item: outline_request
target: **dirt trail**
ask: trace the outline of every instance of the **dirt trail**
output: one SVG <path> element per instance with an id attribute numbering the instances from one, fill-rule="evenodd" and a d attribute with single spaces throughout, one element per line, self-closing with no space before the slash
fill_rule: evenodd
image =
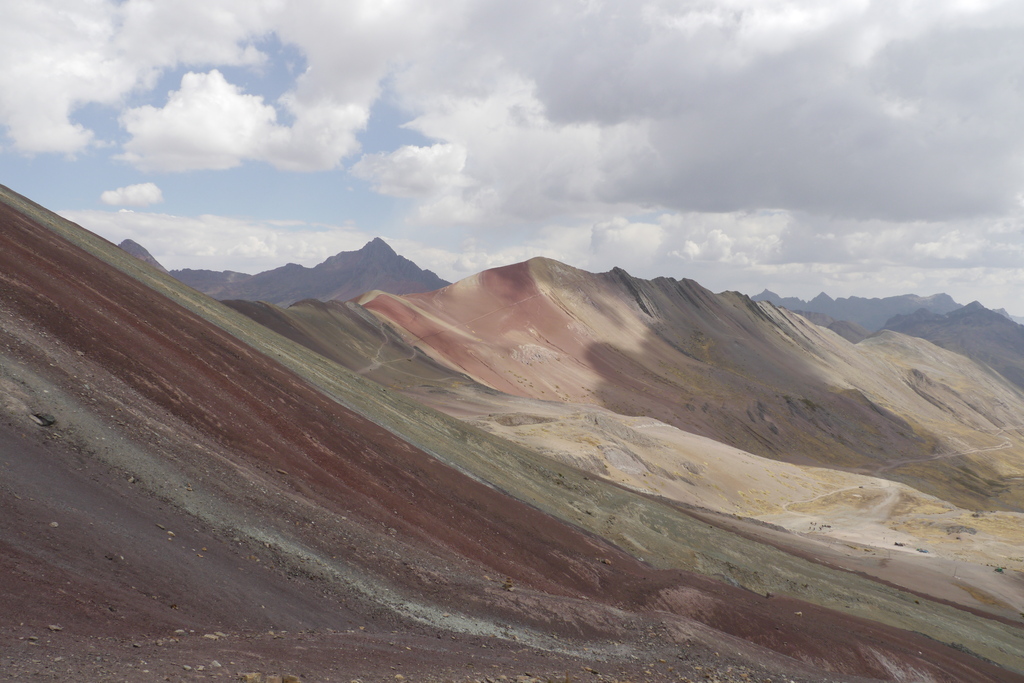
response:
<path id="1" fill-rule="evenodd" d="M 1012 442 L 1008 439 L 1001 444 L 989 447 L 968 449 L 918 458 L 902 458 L 889 461 L 871 470 L 871 474 L 881 474 L 902 466 L 919 463 L 948 459 L 971 454 L 1003 450 L 1014 447 Z M 1008 430 L 1019 430 L 1024 429 L 1024 425 L 1005 428 L 1001 428 L 992 434 L 996 436 Z"/>

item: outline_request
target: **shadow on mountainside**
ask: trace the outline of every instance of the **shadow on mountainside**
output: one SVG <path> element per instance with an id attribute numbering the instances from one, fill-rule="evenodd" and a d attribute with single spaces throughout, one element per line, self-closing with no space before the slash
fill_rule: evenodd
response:
<path id="1" fill-rule="evenodd" d="M 599 341 L 587 346 L 585 362 L 603 378 L 592 395 L 596 403 L 623 415 L 651 417 L 676 427 L 773 460 L 876 475 L 903 482 L 967 509 L 1019 510 L 1024 499 L 1024 480 L 1000 471 L 999 465 L 980 457 L 970 459 L 957 456 L 984 454 L 985 448 L 953 448 L 929 432 L 876 403 L 855 388 L 839 389 L 826 385 L 805 359 L 818 352 L 799 326 L 809 324 L 797 317 L 774 318 L 745 296 L 733 293 L 713 294 L 693 282 L 664 279 L 645 281 L 614 273 L 615 278 L 629 278 L 628 296 L 632 297 L 636 318 L 646 329 L 640 349 L 624 349 Z M 893 377 L 898 386 L 908 386 L 918 398 L 945 411 L 955 421 L 963 396 L 915 370 L 903 380 Z"/>
<path id="2" fill-rule="evenodd" d="M 599 342 L 588 346 L 587 361 L 605 378 L 596 393 L 599 404 L 625 415 L 645 415 L 758 455 L 788 462 L 849 469 L 882 465 L 893 452 L 928 455 L 935 444 L 915 432 L 904 419 L 876 405 L 855 390 L 833 392 L 809 372 L 799 355 L 780 350 L 768 337 L 778 333 L 778 324 L 742 295 L 714 295 L 692 282 L 677 282 L 663 278 L 650 282 L 636 281 L 632 284 L 650 314 L 637 305 L 637 318 L 647 329 L 640 351 L 625 351 Z M 679 306 L 681 298 L 696 304 Z"/>

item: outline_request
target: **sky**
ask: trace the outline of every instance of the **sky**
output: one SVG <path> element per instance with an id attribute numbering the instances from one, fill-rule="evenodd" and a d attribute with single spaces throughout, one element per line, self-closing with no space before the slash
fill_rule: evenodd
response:
<path id="1" fill-rule="evenodd" d="M 639 277 L 691 278 L 711 289 L 811 298 L 822 290 L 834 297 L 939 293 L 1024 314 L 1024 3 L 979 0 L 474 0 L 4 0 L 0 36 L 0 182 L 116 243 L 129 237 L 144 246 L 166 267 L 257 272 L 292 262 L 309 266 L 380 236 L 400 253 L 451 281 L 491 268 L 543 255 L 597 273 L 619 266 Z"/>

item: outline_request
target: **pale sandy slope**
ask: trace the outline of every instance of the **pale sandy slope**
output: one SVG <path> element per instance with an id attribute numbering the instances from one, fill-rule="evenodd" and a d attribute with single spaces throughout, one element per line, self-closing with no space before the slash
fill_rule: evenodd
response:
<path id="1" fill-rule="evenodd" d="M 471 393 L 423 391 L 418 398 L 484 429 L 615 482 L 701 508 L 778 525 L 792 533 L 775 535 L 763 526 L 735 523 L 747 532 L 820 557 L 833 564 L 876 576 L 908 588 L 1007 616 L 1017 616 L 1024 611 L 1024 586 L 1019 577 L 1024 565 L 1021 537 L 1024 515 L 1008 512 L 971 513 L 901 483 L 866 475 L 784 463 L 759 457 L 648 418 L 622 416 L 591 406 Z M 994 572 L 996 566 L 1007 567 L 1004 573 Z"/>

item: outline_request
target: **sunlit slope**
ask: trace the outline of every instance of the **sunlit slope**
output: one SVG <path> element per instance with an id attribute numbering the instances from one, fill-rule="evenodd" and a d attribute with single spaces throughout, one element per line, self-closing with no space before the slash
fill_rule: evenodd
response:
<path id="1" fill-rule="evenodd" d="M 649 418 L 621 416 L 596 406 L 535 400 L 464 389 L 454 393 L 421 386 L 414 395 L 444 411 L 462 416 L 475 425 L 595 476 L 702 509 L 779 525 L 793 533 L 778 539 L 811 552 L 829 552 L 831 561 L 909 588 L 921 589 L 924 576 L 930 576 L 929 589 L 950 600 L 1015 618 L 1024 609 L 1024 597 L 1018 581 L 992 571 L 995 566 L 1024 571 L 1024 514 L 1012 512 L 974 513 L 906 485 L 881 478 L 827 468 L 795 465 L 754 455 Z M 955 569 L 959 578 L 950 582 Z"/>
<path id="2" fill-rule="evenodd" d="M 735 293 L 713 294 L 690 280 L 638 280 L 619 270 L 596 276 L 544 258 L 526 262 L 481 273 L 435 292 L 401 297 L 375 293 L 362 298 L 363 305 L 404 332 L 406 342 L 483 384 L 518 396 L 598 405 L 623 415 L 646 416 L 755 454 L 797 463 L 850 468 L 912 479 L 967 508 L 1019 507 L 1023 501 L 1018 476 L 1023 451 L 1012 427 L 1024 406 L 1018 390 L 975 364 L 921 341 L 887 335 L 858 346 L 795 315 Z M 955 486 L 945 486 L 944 464 L 933 457 L 999 446 L 1000 471 L 982 458 L 965 460 L 969 472 Z M 939 358 L 917 369 L 913 355 Z M 932 462 L 933 468 L 908 464 Z"/>
<path id="3" fill-rule="evenodd" d="M 557 517 L 574 522 L 593 533 L 613 541 L 656 566 L 689 568 L 711 575 L 719 575 L 759 593 L 792 594 L 848 614 L 925 633 L 944 643 L 957 643 L 995 661 L 1022 670 L 1020 629 L 889 588 L 857 576 L 840 572 L 723 531 L 689 517 L 671 505 L 595 479 L 578 470 L 466 426 L 351 373 L 334 363 L 160 274 L 98 238 L 15 196 L 5 198 L 106 262 L 185 306 L 260 352 L 274 358 L 325 393 L 454 466 Z M 283 543 L 278 550 L 298 562 L 302 548 Z M 653 608 L 664 609 L 673 597 L 668 593 L 663 602 L 651 602 Z M 173 493 L 188 501 L 185 489 Z"/>

